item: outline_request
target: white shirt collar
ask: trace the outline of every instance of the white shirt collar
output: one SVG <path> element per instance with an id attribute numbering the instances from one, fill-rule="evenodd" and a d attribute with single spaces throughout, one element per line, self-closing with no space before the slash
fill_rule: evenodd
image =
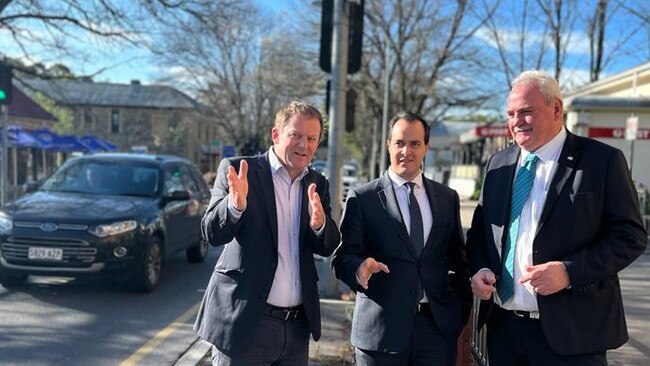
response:
<path id="1" fill-rule="evenodd" d="M 403 185 L 408 182 L 405 179 L 393 172 L 391 168 L 390 169 L 389 167 L 388 172 L 389 177 L 393 183 L 399 187 L 403 186 Z M 423 188 L 423 180 L 421 172 L 411 181 L 417 185 L 418 187 Z"/>
<path id="2" fill-rule="evenodd" d="M 273 149 L 273 147 L 272 146 L 269 150 L 269 163 L 271 168 L 271 172 L 274 173 L 282 169 L 286 172 L 286 168 L 284 167 L 275 153 Z M 302 172 L 296 177 L 299 180 L 303 178 L 308 172 L 308 168 L 304 168 Z"/>
<path id="3" fill-rule="evenodd" d="M 559 153 L 564 145 L 567 135 L 567 133 L 564 127 L 562 127 L 555 137 L 535 151 L 534 152 L 539 159 L 542 164 L 550 160 L 554 157 L 559 156 Z M 521 151 L 521 157 L 520 162 L 523 162 L 530 153 L 522 148 Z"/>

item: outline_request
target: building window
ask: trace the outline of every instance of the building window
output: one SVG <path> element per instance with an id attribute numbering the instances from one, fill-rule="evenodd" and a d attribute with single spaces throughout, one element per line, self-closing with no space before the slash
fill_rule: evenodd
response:
<path id="1" fill-rule="evenodd" d="M 92 110 L 89 108 L 85 108 L 83 114 L 83 123 L 84 129 L 90 130 L 94 128 L 93 127 Z"/>
<path id="2" fill-rule="evenodd" d="M 111 120 L 110 129 L 111 133 L 115 133 L 116 134 L 120 132 L 120 111 L 115 109 L 114 108 L 111 112 Z"/>

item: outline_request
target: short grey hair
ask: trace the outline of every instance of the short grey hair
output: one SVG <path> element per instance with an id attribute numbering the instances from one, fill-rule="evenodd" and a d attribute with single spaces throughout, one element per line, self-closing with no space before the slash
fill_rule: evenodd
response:
<path id="1" fill-rule="evenodd" d="M 554 77 L 544 71 L 536 70 L 529 70 L 521 73 L 512 81 L 511 85 L 512 89 L 518 86 L 536 85 L 543 97 L 547 105 L 551 105 L 554 101 L 556 99 L 562 100 L 562 95 L 560 86 Z"/>

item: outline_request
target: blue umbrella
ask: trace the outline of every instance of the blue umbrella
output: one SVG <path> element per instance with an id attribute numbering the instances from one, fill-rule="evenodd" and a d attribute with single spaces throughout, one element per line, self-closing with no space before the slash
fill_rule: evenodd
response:
<path id="1" fill-rule="evenodd" d="M 49 149 L 56 150 L 56 144 L 55 142 L 60 136 L 46 128 L 30 131 L 29 132 L 32 136 L 41 143 L 44 149 Z"/>
<path id="2" fill-rule="evenodd" d="M 12 146 L 22 148 L 32 147 L 39 148 L 43 148 L 43 145 L 28 132 L 24 130 L 21 126 L 11 125 L 7 127 L 7 143 Z M 2 135 L 0 130 L 0 142 Z"/>
<path id="3" fill-rule="evenodd" d="M 77 139 L 77 137 L 72 135 L 60 135 L 54 141 L 55 149 L 62 152 L 71 152 L 78 151 L 87 152 L 94 151 L 90 147 L 85 144 Z"/>
<path id="4" fill-rule="evenodd" d="M 112 151 L 117 149 L 116 146 L 94 135 L 86 135 L 79 138 L 79 140 L 91 148 L 95 151 Z"/>
<path id="5" fill-rule="evenodd" d="M 96 139 L 98 142 L 106 147 L 108 151 L 114 151 L 118 149 L 118 146 L 106 140 L 96 137 Z"/>

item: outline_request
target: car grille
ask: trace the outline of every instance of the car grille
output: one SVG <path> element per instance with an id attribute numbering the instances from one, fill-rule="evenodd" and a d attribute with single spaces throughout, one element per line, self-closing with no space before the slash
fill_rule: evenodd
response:
<path id="1" fill-rule="evenodd" d="M 56 230 L 65 230 L 84 231 L 88 229 L 88 225 L 72 224 L 56 224 Z M 19 228 L 33 228 L 38 229 L 45 223 L 41 222 L 19 221 L 14 221 L 14 227 Z"/>
<path id="2" fill-rule="evenodd" d="M 32 265 L 40 267 L 67 267 L 82 268 L 89 267 L 94 261 L 97 253 L 97 249 L 90 246 L 88 242 L 79 239 L 42 237 L 8 237 L 1 245 L 2 256 L 8 263 L 19 265 Z M 28 259 L 28 251 L 30 247 L 39 247 L 60 248 L 64 251 L 62 260 L 56 261 L 44 261 Z"/>

